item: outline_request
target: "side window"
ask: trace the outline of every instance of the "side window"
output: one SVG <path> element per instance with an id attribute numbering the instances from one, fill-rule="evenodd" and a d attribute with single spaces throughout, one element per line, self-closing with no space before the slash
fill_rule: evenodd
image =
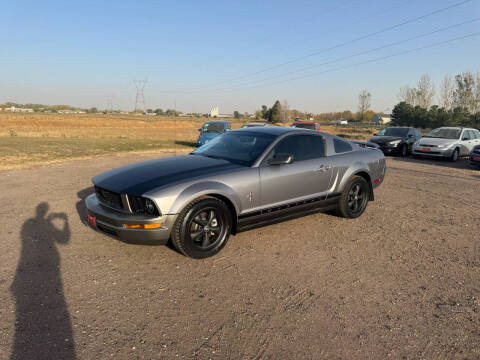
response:
<path id="1" fill-rule="evenodd" d="M 283 153 L 292 154 L 294 162 L 299 161 L 308 160 L 316 158 L 323 157 L 325 154 L 323 137 L 318 135 L 293 135 L 295 136 L 290 136 L 284 139 L 278 144 L 277 144 L 268 158 L 272 157 L 279 153 Z"/>
<path id="2" fill-rule="evenodd" d="M 422 134 L 420 130 L 416 129 L 415 132 L 416 130 L 416 136 L 419 138 L 423 137 L 422 136 Z"/>
<path id="3" fill-rule="evenodd" d="M 342 153 L 352 151 L 352 147 L 348 142 L 338 139 L 334 138 L 333 140 L 334 144 L 334 148 L 336 153 Z"/>
<path id="4" fill-rule="evenodd" d="M 480 139 L 480 132 L 477 130 L 474 131 L 474 132 L 476 139 Z"/>
<path id="5" fill-rule="evenodd" d="M 470 131 L 468 130 L 464 130 L 462 137 L 461 141 L 462 140 L 471 140 Z"/>

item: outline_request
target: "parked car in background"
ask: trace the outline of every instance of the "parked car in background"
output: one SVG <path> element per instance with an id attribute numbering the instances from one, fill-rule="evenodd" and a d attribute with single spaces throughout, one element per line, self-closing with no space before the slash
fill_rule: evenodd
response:
<path id="1" fill-rule="evenodd" d="M 268 126 L 268 124 L 267 123 L 257 122 L 253 122 L 251 123 L 246 123 L 241 126 L 241 128 L 260 127 Z"/>
<path id="2" fill-rule="evenodd" d="M 209 121 L 204 123 L 200 129 L 197 130 L 200 132 L 197 142 L 197 145 L 200 146 L 204 145 L 217 136 L 226 132 L 227 131 L 231 130 L 231 126 L 230 122 L 221 120 L 215 120 L 213 121 Z"/>
<path id="3" fill-rule="evenodd" d="M 138 241 L 164 244 L 170 239 L 175 247 L 183 254 L 194 258 L 203 258 L 214 255 L 224 247 L 230 235 L 251 228 L 317 211 L 336 210 L 339 215 L 349 219 L 361 216 L 370 201 L 374 200 L 374 189 L 383 182 L 386 169 L 384 154 L 376 148 L 366 148 L 329 134 L 274 126 L 232 130 L 217 137 L 188 155 L 155 159 L 132 164 L 108 171 L 93 178 L 95 192 L 86 199 L 89 223 L 95 228 L 112 236 L 128 241 Z M 329 231 L 325 228 L 318 231 Z"/>
<path id="4" fill-rule="evenodd" d="M 298 128 L 316 131 L 321 131 L 320 126 L 318 123 L 309 121 L 298 121 L 300 122 L 295 122 L 290 126 L 294 128 Z"/>
<path id="5" fill-rule="evenodd" d="M 419 157 L 426 156 L 447 158 L 455 162 L 459 156 L 466 156 L 470 154 L 475 146 L 480 144 L 480 133 L 478 130 L 470 128 L 454 127 L 442 127 L 433 130 L 428 134 L 414 144 L 413 149 L 414 156 Z"/>
<path id="6" fill-rule="evenodd" d="M 480 145 L 476 145 L 472 150 L 472 151 L 470 154 L 470 161 L 471 165 L 476 166 L 480 168 Z"/>
<path id="7" fill-rule="evenodd" d="M 419 140 L 422 136 L 421 132 L 417 129 L 410 127 L 388 127 L 383 129 L 368 141 L 378 145 L 385 154 L 392 154 L 399 155 L 404 157 L 408 155 L 408 153 L 412 151 L 412 147 L 415 142 Z"/>
<path id="8" fill-rule="evenodd" d="M 337 126 L 342 125 L 348 125 L 348 121 L 345 119 L 341 118 L 337 120 L 336 124 Z"/>

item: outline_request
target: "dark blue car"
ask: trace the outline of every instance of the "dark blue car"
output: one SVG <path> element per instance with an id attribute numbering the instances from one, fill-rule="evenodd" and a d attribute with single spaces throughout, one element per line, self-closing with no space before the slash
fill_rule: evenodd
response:
<path id="1" fill-rule="evenodd" d="M 197 143 L 198 147 L 203 145 L 215 137 L 226 132 L 227 131 L 231 130 L 231 126 L 230 122 L 221 120 L 215 120 L 213 121 L 209 121 L 203 124 L 199 131 L 200 132 L 199 137 Z"/>

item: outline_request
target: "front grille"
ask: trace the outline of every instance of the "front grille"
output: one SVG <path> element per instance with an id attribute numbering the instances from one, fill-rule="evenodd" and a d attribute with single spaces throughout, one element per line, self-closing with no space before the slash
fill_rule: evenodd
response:
<path id="1" fill-rule="evenodd" d="M 120 194 L 95 186 L 95 192 L 100 202 L 110 207 L 116 208 L 119 209 L 123 209 L 122 201 L 121 198 Z"/>
<path id="2" fill-rule="evenodd" d="M 433 147 L 431 148 L 436 147 L 438 146 L 436 145 L 424 144 L 420 144 L 420 146 L 425 147 Z"/>

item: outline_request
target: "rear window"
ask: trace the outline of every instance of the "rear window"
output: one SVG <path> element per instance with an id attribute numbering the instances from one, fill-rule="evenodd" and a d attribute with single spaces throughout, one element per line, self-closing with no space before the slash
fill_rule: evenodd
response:
<path id="1" fill-rule="evenodd" d="M 345 141 L 338 139 L 335 138 L 333 141 L 334 143 L 334 148 L 336 153 L 342 153 L 352 151 L 352 147 L 351 144 Z"/>

